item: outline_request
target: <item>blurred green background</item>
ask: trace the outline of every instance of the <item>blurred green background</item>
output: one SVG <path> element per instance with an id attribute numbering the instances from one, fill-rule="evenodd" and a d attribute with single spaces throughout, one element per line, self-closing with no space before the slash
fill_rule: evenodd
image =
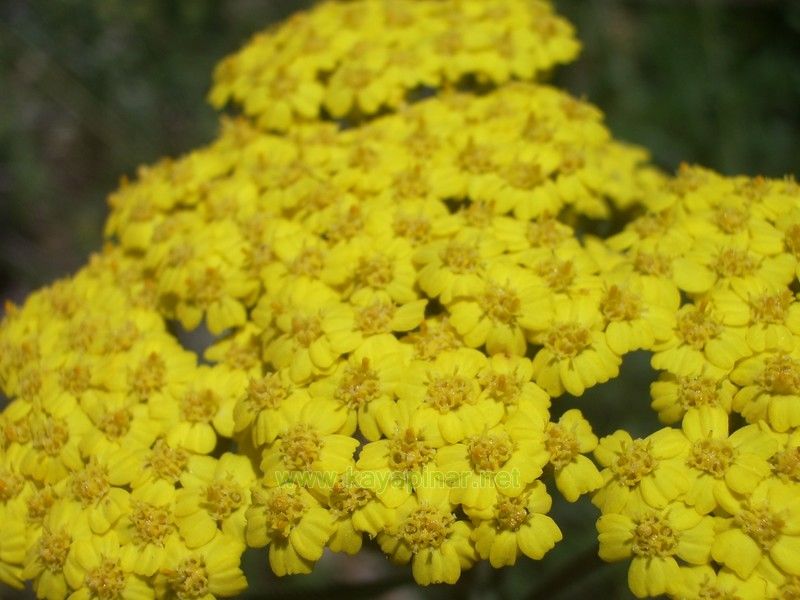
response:
<path id="1" fill-rule="evenodd" d="M 100 243 L 106 195 L 139 165 L 184 152 L 213 139 L 217 116 L 205 102 L 213 65 L 257 30 L 311 2 L 295 0 L 7 0 L 0 4 L 0 298 L 22 300 L 29 291 L 79 267 Z M 555 73 L 555 83 L 601 106 L 616 137 L 648 146 L 657 164 L 672 172 L 681 161 L 702 163 L 728 174 L 800 175 L 800 2 L 759 0 L 559 0 L 559 9 L 575 23 L 585 48 L 578 62 Z M 624 564 L 602 565 L 595 556 L 594 511 L 585 500 L 574 507 L 557 502 L 553 514 L 565 532 L 565 540 L 542 564 L 524 560 L 520 568 L 494 572 L 485 565 L 468 572 L 457 587 L 428 589 L 427 597 L 566 599 L 588 597 L 627 598 Z M 366 598 L 391 589 L 386 598 L 417 598 L 408 568 L 394 569 L 373 553 L 354 560 L 326 556 L 314 576 L 284 579 L 279 585 L 265 574 L 265 552 L 248 552 L 248 573 L 258 573 L 250 597 L 301 598 L 324 593 L 324 597 Z M 658 426 L 644 402 L 631 411 L 630 399 L 644 394 L 651 376 L 646 356 L 636 355 L 625 360 L 622 377 L 562 406 L 580 406 L 603 436 L 619 426 L 644 435 Z"/>

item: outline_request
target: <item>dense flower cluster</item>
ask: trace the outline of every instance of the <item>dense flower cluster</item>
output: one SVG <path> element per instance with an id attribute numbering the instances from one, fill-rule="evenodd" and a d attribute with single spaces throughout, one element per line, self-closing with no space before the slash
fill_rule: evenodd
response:
<path id="1" fill-rule="evenodd" d="M 107 246 L 79 273 L 32 295 L 21 308 L 8 304 L 0 329 L 0 388 L 10 401 L 0 416 L 0 581 L 16 587 L 29 579 L 40 598 L 209 598 L 235 595 L 247 586 L 239 562 L 245 547 L 264 547 L 276 575 L 308 573 L 326 550 L 355 554 L 369 538 L 395 563 L 409 564 L 419 584 L 454 582 L 479 559 L 499 569 L 525 556 L 539 560 L 563 537 L 550 512 L 549 482 L 571 503 L 588 493 L 602 513 L 598 524 L 601 558 L 631 561 L 629 585 L 637 596 L 722 597 L 733 589 L 743 598 L 790 597 L 800 589 L 800 360 L 796 345 L 800 322 L 794 291 L 800 254 L 800 191 L 794 182 L 726 178 L 689 166 L 670 179 L 648 165 L 646 152 L 611 139 L 598 109 L 534 79 L 578 50 L 570 27 L 541 2 L 464 0 L 326 2 L 255 39 L 219 66 L 211 100 L 240 104 L 246 116 L 224 119 L 219 138 L 205 148 L 145 168 L 111 195 Z M 668 427 L 640 440 L 621 430 L 599 441 L 578 409 L 551 411 L 551 398 L 574 395 L 616 376 L 624 354 L 649 350 L 661 375 L 652 387 L 653 407 Z M 587 233 L 584 225 L 638 214 L 621 232 L 605 240 Z"/>
<path id="2" fill-rule="evenodd" d="M 800 188 L 794 181 L 721 177 L 704 169 L 684 167 L 647 211 L 607 243 L 624 254 L 637 271 L 657 281 L 663 295 L 682 299 L 670 334 L 653 348 L 652 366 L 661 373 L 651 389 L 653 408 L 665 424 L 681 423 L 638 440 L 621 430 L 601 440 L 594 455 L 603 468 L 605 484 L 592 498 L 603 514 L 598 522 L 601 557 L 609 561 L 630 558 L 629 585 L 638 597 L 666 594 L 678 598 L 736 597 L 746 599 L 795 597 L 800 589 L 800 387 L 800 364 L 796 350 L 800 332 L 800 307 L 795 296 L 798 268 Z"/>

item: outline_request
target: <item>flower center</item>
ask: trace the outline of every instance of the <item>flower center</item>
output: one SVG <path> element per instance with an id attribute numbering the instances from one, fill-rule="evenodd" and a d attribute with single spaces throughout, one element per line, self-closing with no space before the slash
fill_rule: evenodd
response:
<path id="1" fill-rule="evenodd" d="M 642 304 L 638 296 L 616 285 L 612 285 L 607 291 L 601 303 L 601 309 L 605 317 L 610 321 L 631 321 L 638 318 L 641 314 Z"/>
<path id="2" fill-rule="evenodd" d="M 0 472 L 0 501 L 5 502 L 14 498 L 20 493 L 24 485 L 24 479 L 21 477 L 3 468 Z"/>
<path id="3" fill-rule="evenodd" d="M 42 423 L 38 423 L 32 432 L 32 442 L 33 446 L 50 456 L 57 456 L 69 440 L 69 428 L 64 420 L 50 417 L 46 417 Z"/>
<path id="4" fill-rule="evenodd" d="M 779 600 L 800 600 L 800 577 L 796 576 L 787 576 L 779 591 Z"/>
<path id="5" fill-rule="evenodd" d="M 529 223 L 527 231 L 527 239 L 533 248 L 546 247 L 554 248 L 558 246 L 564 241 L 572 237 L 572 234 L 569 228 L 550 217 L 544 217 L 536 221 Z"/>
<path id="6" fill-rule="evenodd" d="M 309 425 L 301 423 L 293 426 L 283 437 L 281 443 L 281 454 L 283 463 L 287 468 L 295 470 L 309 470 L 314 462 L 318 459 L 323 443 L 320 434 Z"/>
<path id="7" fill-rule="evenodd" d="M 215 415 L 219 407 L 218 398 L 214 391 L 207 389 L 201 390 L 190 390 L 185 394 L 181 403 L 181 413 L 184 420 L 195 423 L 208 423 Z"/>
<path id="8" fill-rule="evenodd" d="M 793 253 L 796 257 L 800 257 L 800 224 L 795 224 L 788 228 L 785 234 L 784 242 L 788 250 Z"/>
<path id="9" fill-rule="evenodd" d="M 393 184 L 392 188 L 396 195 L 402 198 L 425 198 L 429 193 L 429 187 L 424 174 L 419 166 L 398 173 L 393 180 Z"/>
<path id="10" fill-rule="evenodd" d="M 633 533 L 632 550 L 635 555 L 643 557 L 668 557 L 674 554 L 678 545 L 677 534 L 665 519 L 654 514 L 643 518 L 637 523 Z"/>
<path id="11" fill-rule="evenodd" d="M 428 383 L 427 388 L 426 402 L 431 406 L 443 414 L 456 409 L 466 404 L 473 404 L 476 400 L 475 391 L 473 382 L 459 375 L 451 375 L 453 376 L 438 377 L 434 378 Z"/>
<path id="12" fill-rule="evenodd" d="M 284 538 L 288 538 L 292 530 L 306 512 L 306 507 L 299 495 L 299 488 L 277 488 L 272 490 L 264 508 L 267 530 L 273 535 L 277 535 Z"/>
<path id="13" fill-rule="evenodd" d="M 72 541 L 71 537 L 66 531 L 52 532 L 48 527 L 43 528 L 38 548 L 39 558 L 42 564 L 48 569 L 53 572 L 60 572 L 66 560 Z"/>
<path id="14" fill-rule="evenodd" d="M 526 493 L 516 497 L 509 497 L 501 496 L 496 505 L 495 510 L 495 518 L 500 529 L 511 531 L 516 531 L 528 520 L 527 499 Z"/>
<path id="15" fill-rule="evenodd" d="M 513 187 L 524 190 L 532 190 L 542 183 L 544 177 L 540 167 L 534 163 L 528 163 L 517 161 L 507 166 L 503 172 L 504 179 Z"/>
<path id="16" fill-rule="evenodd" d="M 497 472 L 511 457 L 513 453 L 513 444 L 508 434 L 504 432 L 496 435 L 486 434 L 471 438 L 468 442 L 468 455 L 474 471 L 479 473 L 484 472 Z"/>
<path id="17" fill-rule="evenodd" d="M 140 399 L 145 400 L 149 395 L 162 389 L 166 382 L 166 365 L 164 361 L 156 352 L 153 352 L 140 362 L 138 367 L 134 370 L 129 379 L 129 383 L 132 390 L 138 395 Z"/>
<path id="18" fill-rule="evenodd" d="M 269 373 L 259 379 L 251 379 L 248 386 L 246 400 L 256 411 L 278 408 L 288 396 L 289 390 L 281 383 L 280 378 L 277 373 Z"/>
<path id="19" fill-rule="evenodd" d="M 304 275 L 311 278 L 318 277 L 322 272 L 324 265 L 324 258 L 320 249 L 313 247 L 309 248 L 303 248 L 292 261 L 288 268 L 294 275 Z"/>
<path id="20" fill-rule="evenodd" d="M 122 593 L 125 586 L 125 576 L 117 560 L 112 560 L 105 557 L 98 567 L 88 572 L 85 579 L 85 585 L 92 592 L 93 596 L 101 600 L 117 600 L 122 597 Z"/>
<path id="21" fill-rule="evenodd" d="M 393 280 L 393 272 L 392 261 L 384 255 L 375 255 L 370 257 L 361 257 L 357 266 L 355 277 L 361 286 L 374 289 L 383 289 Z"/>
<path id="22" fill-rule="evenodd" d="M 168 572 L 168 576 L 169 584 L 178 600 L 192 600 L 204 597 L 209 593 L 209 578 L 205 563 L 202 559 L 191 557 L 183 560 L 176 569 Z"/>
<path id="23" fill-rule="evenodd" d="M 455 241 L 450 241 L 443 251 L 441 258 L 443 262 L 452 272 L 461 274 L 470 272 L 476 270 L 479 264 L 479 254 L 477 248 L 471 245 Z"/>
<path id="24" fill-rule="evenodd" d="M 491 152 L 488 147 L 476 144 L 471 140 L 463 151 L 461 151 L 458 157 L 458 164 L 463 171 L 474 174 L 483 174 L 488 173 L 494 170 L 494 164 Z"/>
<path id="25" fill-rule="evenodd" d="M 551 423 L 547 426 L 545 438 L 545 446 L 550 455 L 550 462 L 556 470 L 562 469 L 573 461 L 573 460 L 579 453 L 579 445 L 576 436 L 571 432 L 566 430 L 558 424 Z"/>
<path id="26" fill-rule="evenodd" d="M 495 284 L 488 284 L 484 293 L 480 298 L 481 305 L 485 313 L 492 319 L 497 322 L 505 324 L 510 324 L 514 323 L 521 308 L 521 300 L 515 291 L 508 287 Z"/>
<path id="27" fill-rule="evenodd" d="M 678 315 L 677 323 L 678 333 L 685 343 L 699 350 L 703 349 L 706 343 L 721 332 L 722 327 L 704 311 L 696 307 L 692 306 L 685 311 Z"/>
<path id="28" fill-rule="evenodd" d="M 174 527 L 170 511 L 165 507 L 153 505 L 147 502 L 131 501 L 131 509 L 130 520 L 134 530 L 133 537 L 135 542 L 142 545 L 151 544 L 163 546 L 167 536 L 174 531 Z"/>
<path id="29" fill-rule="evenodd" d="M 779 538 L 784 526 L 784 521 L 776 515 L 771 512 L 764 506 L 760 507 L 743 510 L 735 516 L 735 520 L 743 532 L 753 539 L 761 548 L 764 552 L 768 552 Z"/>
<path id="30" fill-rule="evenodd" d="M 356 328 L 365 334 L 372 335 L 391 331 L 391 322 L 397 309 L 390 303 L 383 303 L 378 301 L 359 310 L 356 315 Z"/>
<path id="31" fill-rule="evenodd" d="M 322 335 L 322 329 L 320 319 L 315 316 L 308 317 L 298 316 L 294 316 L 291 323 L 292 335 L 297 342 L 303 347 L 307 348 Z"/>
<path id="32" fill-rule="evenodd" d="M 795 395 L 800 393 L 800 362 L 790 356 L 782 355 L 778 355 L 766 358 L 764 369 L 762 373 L 758 379 L 758 383 L 765 389 L 774 394 L 781 395 Z"/>
<path id="33" fill-rule="evenodd" d="M 668 258 L 660 254 L 639 252 L 634 259 L 634 268 L 641 274 L 659 277 L 665 277 L 670 276 L 672 271 L 671 262 Z"/>
<path id="34" fill-rule="evenodd" d="M 762 295 L 751 302 L 753 317 L 756 322 L 767 323 L 780 324 L 784 322 L 789 308 L 793 301 L 793 294 L 788 290 L 783 290 L 775 295 Z"/>
<path id="35" fill-rule="evenodd" d="M 538 264 L 536 268 L 538 274 L 544 279 L 547 284 L 553 291 L 560 292 L 566 291 L 573 282 L 576 275 L 574 265 L 571 260 L 562 261 L 555 257 L 551 257 Z"/>
<path id="36" fill-rule="evenodd" d="M 424 321 L 420 324 L 419 331 L 408 335 L 406 340 L 414 345 L 415 353 L 418 358 L 425 360 L 431 360 L 443 352 L 449 350 L 456 349 L 462 345 L 455 329 L 445 319 L 439 322 L 433 321 Z"/>
<path id="37" fill-rule="evenodd" d="M 724 277 L 744 277 L 750 274 L 756 269 L 757 263 L 746 251 L 732 248 L 726 248 L 717 257 L 714 267 L 718 274 Z"/>
<path id="38" fill-rule="evenodd" d="M 484 228 L 490 225 L 494 216 L 494 202 L 474 201 L 461 211 L 466 222 L 470 225 L 477 228 Z"/>
<path id="39" fill-rule="evenodd" d="M 688 466 L 692 467 L 705 472 L 718 479 L 722 478 L 733 461 L 735 457 L 735 451 L 728 440 L 706 439 L 694 441 L 687 462 Z"/>
<path id="40" fill-rule="evenodd" d="M 186 468 L 188 460 L 188 453 L 182 449 L 172 449 L 163 439 L 159 439 L 155 443 L 148 457 L 145 462 L 145 467 L 150 466 L 158 477 L 172 483 L 177 481 Z"/>
<path id="41" fill-rule="evenodd" d="M 79 499 L 84 507 L 94 504 L 106 495 L 110 488 L 106 469 L 94 462 L 90 462 L 82 470 L 75 473 L 72 480 L 72 490 L 75 497 Z"/>
<path id="42" fill-rule="evenodd" d="M 52 487 L 48 485 L 38 490 L 27 499 L 27 517 L 29 522 L 36 523 L 41 523 L 44 518 L 49 512 L 54 503 L 60 497 L 54 491 Z M 0 477 L 0 501 L 8 499 L 3 497 L 2 488 L 2 477 Z"/>
<path id="43" fill-rule="evenodd" d="M 60 375 L 60 384 L 63 389 L 77 396 L 83 393 L 90 387 L 91 379 L 91 374 L 88 368 L 81 365 L 76 365 L 63 370 Z"/>
<path id="44" fill-rule="evenodd" d="M 652 472 L 658 464 L 651 454 L 648 443 L 644 440 L 637 439 L 627 446 L 618 457 L 612 468 L 621 482 L 628 487 L 634 487 L 646 476 Z"/>
<path id="45" fill-rule="evenodd" d="M 396 235 L 413 241 L 419 243 L 429 239 L 431 231 L 431 223 L 426 217 L 419 215 L 397 215 L 392 226 Z"/>
<path id="46" fill-rule="evenodd" d="M 513 404 L 518 398 L 521 392 L 523 382 L 511 373 L 499 373 L 491 372 L 480 375 L 479 382 L 484 391 L 491 397 L 506 404 Z"/>
<path id="47" fill-rule="evenodd" d="M 590 345 L 591 341 L 591 332 L 586 328 L 576 323 L 561 323 L 555 325 L 549 330 L 543 344 L 559 359 L 571 358 L 576 356 Z"/>
<path id="48" fill-rule="evenodd" d="M 713 379 L 704 377 L 686 377 L 678 379 L 678 400 L 684 409 L 694 408 L 702 406 L 715 406 L 718 404 L 716 383 Z"/>
<path id="49" fill-rule="evenodd" d="M 224 294 L 224 278 L 217 268 L 208 267 L 199 278 L 190 276 L 187 281 L 187 297 L 192 299 L 198 306 L 206 307 L 218 301 Z"/>
<path id="50" fill-rule="evenodd" d="M 242 506 L 245 500 L 245 496 L 240 486 L 232 481 L 215 481 L 207 486 L 204 492 L 204 507 L 210 516 L 215 520 L 219 522 L 225 519 Z"/>
<path id="51" fill-rule="evenodd" d="M 417 435 L 410 427 L 390 441 L 389 448 L 389 463 L 392 470 L 405 472 L 416 471 L 431 461 L 435 454 L 435 450 L 429 446 L 422 437 Z"/>
<path id="52" fill-rule="evenodd" d="M 795 447 L 786 450 L 775 455 L 772 460 L 776 472 L 797 482 L 800 482 L 800 447 Z"/>
<path id="53" fill-rule="evenodd" d="M 445 513 L 431 506 L 422 505 L 410 514 L 400 528 L 400 535 L 403 541 L 411 548 L 412 552 L 416 553 L 424 549 L 438 549 L 447 538 L 455 521 L 455 517 L 450 513 Z"/>
<path id="54" fill-rule="evenodd" d="M 745 210 L 735 207 L 729 206 L 718 208 L 714 217 L 715 224 L 724 232 L 728 234 L 732 234 L 744 229 L 748 222 L 748 214 Z"/>
<path id="55" fill-rule="evenodd" d="M 131 415 L 129 411 L 124 408 L 114 412 L 107 413 L 102 417 L 98 426 L 106 435 L 109 439 L 118 439 L 124 436 L 129 431 L 131 422 Z"/>
<path id="56" fill-rule="evenodd" d="M 42 386 L 42 378 L 41 371 L 37 368 L 24 370 L 19 377 L 18 388 L 17 394 L 21 398 L 30 401 L 34 400 L 38 395 Z"/>
<path id="57" fill-rule="evenodd" d="M 356 408 L 365 405 L 379 396 L 381 391 L 379 375 L 369 367 L 369 358 L 363 358 L 361 363 L 356 366 L 351 365 L 347 366 L 337 388 L 334 393 L 334 398 L 343 404 L 351 408 Z"/>
<path id="58" fill-rule="evenodd" d="M 334 516 L 338 518 L 347 517 L 367 504 L 374 499 L 374 495 L 372 491 L 343 481 L 339 478 L 332 487 L 329 502 L 330 509 Z"/>

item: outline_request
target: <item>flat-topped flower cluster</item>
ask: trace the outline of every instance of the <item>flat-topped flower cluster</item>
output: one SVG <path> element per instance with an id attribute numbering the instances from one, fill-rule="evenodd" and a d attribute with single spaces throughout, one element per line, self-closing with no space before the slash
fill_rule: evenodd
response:
<path id="1" fill-rule="evenodd" d="M 571 27 L 542 2 L 467 0 L 329 1 L 256 38 L 218 67 L 212 101 L 240 104 L 245 116 L 223 119 L 219 139 L 183 157 L 143 168 L 109 197 L 108 243 L 78 274 L 32 294 L 22 307 L 8 305 L 0 329 L 0 388 L 10 401 L 0 416 L 0 580 L 15 587 L 31 580 L 39 598 L 207 598 L 236 595 L 247 586 L 239 564 L 245 547 L 266 547 L 270 568 L 278 575 L 308 573 L 326 550 L 356 554 L 369 539 L 395 563 L 409 563 L 418 583 L 454 582 L 480 559 L 499 569 L 525 556 L 539 560 L 563 537 L 550 512 L 549 484 L 571 503 L 588 493 L 599 510 L 600 557 L 631 560 L 629 584 L 637 596 L 714 597 L 735 591 L 743 598 L 791 597 L 800 587 L 800 358 L 795 347 L 800 325 L 795 294 L 800 248 L 800 188 L 791 180 L 727 178 L 690 166 L 670 179 L 648 164 L 646 151 L 613 140 L 598 109 L 534 79 L 578 52 Z M 638 349 L 651 352 L 660 377 L 651 388 L 653 407 L 668 427 L 638 441 L 622 430 L 599 440 L 578 409 L 551 411 L 551 398 L 575 395 L 617 376 L 623 356 Z M 587 232 L 590 225 L 630 219 L 623 231 L 605 239 Z M 210 343 L 184 347 L 177 330 L 205 330 Z"/>

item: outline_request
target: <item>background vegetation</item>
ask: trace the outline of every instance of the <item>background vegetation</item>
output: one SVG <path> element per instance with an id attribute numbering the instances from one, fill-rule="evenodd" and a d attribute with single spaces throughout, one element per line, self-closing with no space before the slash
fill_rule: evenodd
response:
<path id="1" fill-rule="evenodd" d="M 216 132 L 216 115 L 205 101 L 213 65 L 255 31 L 310 3 L 302 0 L 17 0 L 0 3 L 0 298 L 22 300 L 29 291 L 79 267 L 100 243 L 106 195 L 124 174 L 132 175 L 137 165 L 181 153 L 210 141 Z M 556 73 L 553 82 L 601 106 L 616 137 L 648 146 L 657 164 L 671 171 L 682 161 L 702 163 L 728 174 L 800 175 L 800 1 L 644 0 L 560 0 L 558 8 L 576 24 L 585 49 L 579 62 Z M 467 573 L 457 588 L 427 589 L 425 597 L 574 598 L 585 597 L 628 598 L 624 565 L 602 565 L 596 557 L 592 507 L 586 500 L 573 507 L 557 503 L 554 516 L 564 529 L 565 540 L 542 564 L 525 561 L 518 568 L 492 572 L 486 564 Z M 324 589 L 326 597 L 366 598 L 392 589 L 386 598 L 418 598 L 407 568 L 394 569 L 373 552 L 353 560 L 327 556 L 313 576 L 283 580 L 278 588 L 266 572 L 264 551 L 248 553 L 248 574 L 261 573 L 262 581 L 252 580 L 252 597 L 299 598 Z M 628 400 L 642 395 L 651 377 L 646 356 L 627 358 L 620 378 L 566 405 L 583 408 L 601 436 L 622 425 L 634 432 L 648 433 L 657 426 L 644 401 L 633 411 Z"/>

